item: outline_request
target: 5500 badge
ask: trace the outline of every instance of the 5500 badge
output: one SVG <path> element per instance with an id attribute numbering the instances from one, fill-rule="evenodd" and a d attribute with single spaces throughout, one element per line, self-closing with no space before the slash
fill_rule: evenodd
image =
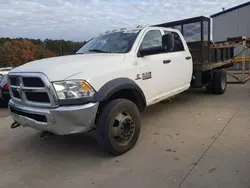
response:
<path id="1" fill-rule="evenodd" d="M 145 80 L 153 78 L 152 77 L 152 73 L 150 72 L 144 72 L 146 73 L 138 74 L 137 75 L 135 80 L 141 80 L 139 79 Z"/>

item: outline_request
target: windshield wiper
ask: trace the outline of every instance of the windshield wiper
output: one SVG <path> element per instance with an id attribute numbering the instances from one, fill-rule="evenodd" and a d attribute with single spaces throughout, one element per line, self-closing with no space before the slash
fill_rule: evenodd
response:
<path id="1" fill-rule="evenodd" d="M 92 49 L 87 51 L 91 52 L 104 53 L 110 53 L 99 49 Z"/>

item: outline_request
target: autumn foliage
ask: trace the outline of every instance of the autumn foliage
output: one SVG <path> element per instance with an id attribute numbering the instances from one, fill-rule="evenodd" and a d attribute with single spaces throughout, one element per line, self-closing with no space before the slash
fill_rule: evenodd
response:
<path id="1" fill-rule="evenodd" d="M 52 57 L 56 56 L 56 54 L 47 49 L 46 49 L 42 46 L 40 45 L 38 45 L 36 46 L 35 59 L 40 59 Z"/>
<path id="2" fill-rule="evenodd" d="M 9 65 L 15 67 L 23 64 L 30 61 L 34 60 L 35 56 L 36 49 L 34 44 L 26 40 L 20 41 L 14 40 L 12 41 L 8 41 L 4 43 L 3 48 L 3 52 L 2 50 L 3 55 L 3 59 L 8 62 Z"/>
<path id="3" fill-rule="evenodd" d="M 75 49 L 78 49 L 86 43 L 84 42 L 76 42 L 60 40 L 51 40 L 47 39 L 44 41 L 39 40 L 41 39 L 34 40 L 36 39 L 24 39 L 20 38 L 16 39 L 4 38 L 0 38 L 0 67 L 9 66 L 15 67 L 34 60 L 64 55 L 68 55 L 72 54 Z"/>

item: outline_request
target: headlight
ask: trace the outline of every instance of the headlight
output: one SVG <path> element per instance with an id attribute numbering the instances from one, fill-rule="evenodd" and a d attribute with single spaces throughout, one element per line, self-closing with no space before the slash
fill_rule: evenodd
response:
<path id="1" fill-rule="evenodd" d="M 95 91 L 86 81 L 77 80 L 73 80 L 71 81 L 66 81 L 54 82 L 53 84 L 58 97 L 58 99 L 78 99 L 82 98 L 91 97 L 94 95 Z"/>

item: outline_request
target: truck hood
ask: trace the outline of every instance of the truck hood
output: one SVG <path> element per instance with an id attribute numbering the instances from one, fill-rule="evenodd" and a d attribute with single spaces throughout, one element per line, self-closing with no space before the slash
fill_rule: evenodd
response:
<path id="1" fill-rule="evenodd" d="M 39 72 L 43 73 L 47 76 L 50 81 L 54 81 L 63 80 L 68 78 L 74 75 L 87 72 L 87 76 L 88 75 L 96 74 L 113 67 L 118 67 L 120 63 L 122 63 L 125 57 L 125 54 L 112 54 L 96 53 L 91 54 L 80 54 L 64 56 L 50 58 L 39 60 L 34 61 L 27 63 L 12 70 L 11 73 L 24 72 L 24 73 L 29 72 Z M 87 77 L 82 79 L 88 79 Z"/>

